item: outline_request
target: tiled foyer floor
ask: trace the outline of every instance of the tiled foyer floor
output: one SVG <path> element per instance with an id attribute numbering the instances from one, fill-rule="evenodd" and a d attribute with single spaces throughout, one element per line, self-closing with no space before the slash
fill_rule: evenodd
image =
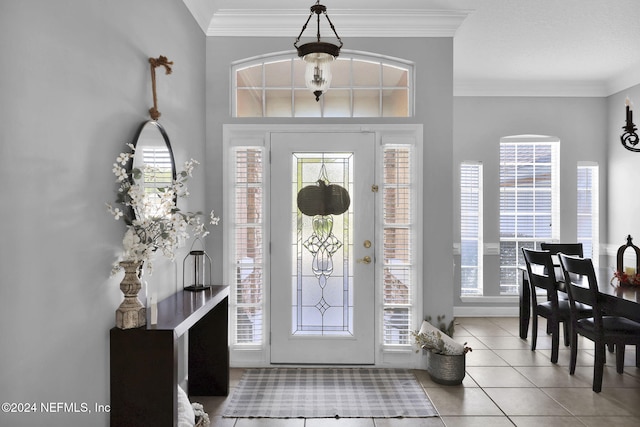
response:
<path id="1" fill-rule="evenodd" d="M 473 351 L 466 356 L 467 374 L 461 386 L 441 386 L 432 382 L 425 371 L 415 371 L 425 390 L 440 414 L 440 418 L 417 419 L 225 419 L 220 416 L 227 398 L 211 397 L 192 397 L 193 401 L 201 402 L 211 417 L 211 425 L 215 427 L 403 427 L 454 427 L 473 426 L 484 427 L 521 426 L 599 426 L 616 427 L 640 425 L 640 369 L 635 367 L 635 349 L 627 347 L 624 374 L 616 374 L 614 357 L 608 357 L 602 392 L 598 394 L 591 390 L 594 357 L 593 344 L 586 339 L 579 343 L 578 365 L 574 377 L 568 374 L 569 350 L 561 346 L 558 365 L 550 363 L 550 339 L 544 331 L 546 322 L 541 321 L 536 352 L 530 350 L 530 334 L 527 341 L 518 338 L 518 318 L 459 318 L 454 338 L 461 342 L 467 341 Z M 242 375 L 242 369 L 232 369 L 231 393 Z"/>

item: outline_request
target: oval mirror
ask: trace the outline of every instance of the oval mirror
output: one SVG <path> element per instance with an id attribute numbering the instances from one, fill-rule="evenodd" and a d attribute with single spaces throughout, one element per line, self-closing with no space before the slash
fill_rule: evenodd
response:
<path id="1" fill-rule="evenodd" d="M 156 121 L 150 120 L 143 123 L 139 129 L 133 142 L 135 149 L 132 165 L 132 175 L 135 183 L 142 185 L 145 191 L 145 211 L 138 214 L 150 217 L 163 215 L 160 196 L 161 188 L 169 186 L 176 180 L 176 170 L 174 158 L 168 135 L 162 125 Z M 177 203 L 174 195 L 173 204 Z"/>

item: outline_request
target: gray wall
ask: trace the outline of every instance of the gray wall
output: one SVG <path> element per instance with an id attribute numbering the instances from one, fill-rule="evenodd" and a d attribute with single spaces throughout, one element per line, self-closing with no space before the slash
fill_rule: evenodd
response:
<path id="1" fill-rule="evenodd" d="M 170 136 L 179 165 L 191 157 L 204 161 L 204 106 L 205 36 L 182 2 L 173 0 L 3 0 L 0 4 L 0 168 L 2 190 L 0 274 L 0 323 L 2 342 L 0 346 L 0 402 L 64 402 L 109 403 L 109 329 L 115 325 L 114 313 L 122 298 L 118 285 L 123 275 L 109 277 L 111 265 L 120 250 L 124 227 L 107 213 L 104 203 L 113 201 L 116 187 L 111 169 L 117 155 L 132 138 L 138 126 L 149 117 L 147 111 L 152 104 L 148 58 L 164 55 L 175 62 L 172 75 L 158 74 L 159 118 Z M 108 414 L 0 414 L 1 426 L 108 426 Z M 150 280 L 161 297 L 175 291 L 175 267 L 167 262 L 158 262 Z M 204 210 L 204 170 L 199 170 L 190 186 L 192 197 L 180 207 Z"/>
<path id="2" fill-rule="evenodd" d="M 640 200 L 636 187 L 640 179 L 640 153 L 632 152 L 624 148 L 620 141 L 620 137 L 623 132 L 622 128 L 625 123 L 625 100 L 627 96 L 635 103 L 634 122 L 637 127 L 640 122 L 640 85 L 638 85 L 608 97 L 608 116 L 607 143 L 609 159 L 609 173 L 608 192 L 609 196 L 608 213 L 609 217 L 608 230 L 611 256 L 608 265 L 612 267 L 616 266 L 615 255 L 618 247 L 626 243 L 626 236 L 631 235 L 634 239 L 633 243 L 640 247 L 640 221 L 638 221 L 638 213 L 640 209 Z M 633 265 L 630 261 L 628 265 Z"/>
<path id="3" fill-rule="evenodd" d="M 210 37 L 207 41 L 207 165 L 207 197 L 213 207 L 222 206 L 222 126 L 226 123 L 240 124 L 309 123 L 421 123 L 424 127 L 424 252 L 423 264 L 424 312 L 432 316 L 445 315 L 450 319 L 452 315 L 453 299 L 452 256 L 451 252 L 452 242 L 452 145 L 453 100 L 452 91 L 453 42 L 451 38 L 395 38 L 391 39 L 365 38 L 345 38 L 345 49 L 377 53 L 410 60 L 416 62 L 416 116 L 409 119 L 294 119 L 232 119 L 230 113 L 230 62 L 268 53 L 292 50 L 293 38 L 274 38 Z M 209 248 L 214 252 L 217 272 L 221 267 L 221 245 Z M 220 230 L 214 230 L 214 239 L 221 238 Z"/>
<path id="4" fill-rule="evenodd" d="M 460 224 L 459 167 L 461 161 L 470 160 L 482 161 L 484 174 L 484 243 L 499 243 L 499 142 L 501 137 L 513 135 L 532 134 L 554 136 L 560 139 L 560 155 L 561 215 L 560 240 L 565 241 L 576 241 L 576 169 L 578 161 L 590 161 L 599 163 L 601 180 L 600 195 L 600 238 L 603 243 L 607 242 L 606 172 L 607 168 L 607 100 L 602 98 L 490 97 L 454 97 L 455 110 L 454 149 L 454 224 Z M 485 268 L 484 281 L 485 295 L 499 295 L 499 255 L 484 255 Z M 459 255 L 456 259 L 456 306 L 464 305 L 459 298 Z M 460 242 L 460 228 L 456 225 L 453 238 L 454 242 Z M 623 108 L 619 114 L 624 117 Z"/>

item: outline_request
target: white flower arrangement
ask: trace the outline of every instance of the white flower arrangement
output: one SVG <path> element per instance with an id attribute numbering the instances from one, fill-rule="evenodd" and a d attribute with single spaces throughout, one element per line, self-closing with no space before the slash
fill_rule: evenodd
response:
<path id="1" fill-rule="evenodd" d="M 432 325 L 427 321 L 423 321 L 420 330 L 412 332 L 416 343 L 421 349 L 429 350 L 434 353 L 448 355 L 461 355 L 473 350 L 465 345 L 468 343 L 459 344 L 450 337 Z"/>
<path id="2" fill-rule="evenodd" d="M 145 165 L 143 169 L 133 167 L 129 173 L 125 167 L 133 158 L 135 147 L 131 144 L 126 144 L 131 150 L 127 153 L 120 153 L 112 170 L 119 185 L 115 202 L 122 207 L 116 207 L 106 202 L 107 208 L 116 221 L 122 219 L 127 226 L 123 241 L 123 252 L 121 260 L 136 261 L 143 261 L 147 270 L 151 275 L 153 255 L 158 251 L 171 260 L 175 259 L 175 250 L 183 246 L 185 241 L 190 238 L 189 229 L 195 237 L 204 237 L 209 233 L 203 221 L 201 212 L 182 212 L 176 205 L 176 198 L 185 198 L 189 196 L 186 183 L 199 163 L 193 159 L 185 162 L 183 170 L 177 173 L 177 179 L 165 184 L 167 172 L 153 166 Z M 140 182 L 143 177 L 146 182 L 160 183 L 153 187 L 151 192 Z M 220 219 L 211 210 L 209 223 L 216 226 Z M 113 265 L 112 274 L 117 273 L 120 269 L 119 260 Z"/>

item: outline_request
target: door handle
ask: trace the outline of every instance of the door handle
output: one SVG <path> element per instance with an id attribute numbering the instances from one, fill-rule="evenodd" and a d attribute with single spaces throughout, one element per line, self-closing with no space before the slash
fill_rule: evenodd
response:
<path id="1" fill-rule="evenodd" d="M 365 256 L 361 259 L 358 259 L 357 262 L 359 263 L 370 264 L 372 260 L 370 256 Z"/>

